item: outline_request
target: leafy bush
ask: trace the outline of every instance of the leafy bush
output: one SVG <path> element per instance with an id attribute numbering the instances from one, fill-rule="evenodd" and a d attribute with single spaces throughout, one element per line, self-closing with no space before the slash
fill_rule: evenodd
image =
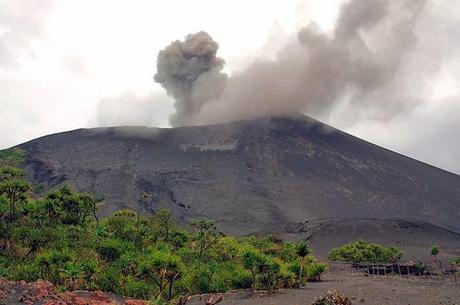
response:
<path id="1" fill-rule="evenodd" d="M 390 262 L 398 260 L 403 256 L 403 252 L 398 248 L 390 246 L 391 247 L 386 247 L 382 245 L 372 243 L 368 243 L 362 240 L 357 240 L 359 241 L 351 242 L 341 247 L 332 249 L 328 254 L 328 259 L 336 261 L 341 261 L 357 263 L 365 262 L 376 263 L 383 263 Z"/>
<path id="2" fill-rule="evenodd" d="M 232 276 L 232 288 L 237 289 L 247 289 L 251 287 L 252 279 L 250 273 L 246 270 L 240 265 L 236 265 L 235 267 L 234 265 L 234 273 Z"/>
<path id="3" fill-rule="evenodd" d="M 0 164 L 3 163 L 7 165 L 14 166 L 18 166 L 22 164 L 24 162 L 26 155 L 25 151 L 22 150 L 18 148 L 9 148 L 11 149 L 0 150 Z"/>
<path id="4" fill-rule="evenodd" d="M 148 299 L 151 290 L 151 286 L 145 282 L 137 279 L 133 276 L 129 276 L 123 279 L 123 294 L 128 297 L 144 299 Z"/>
<path id="5" fill-rule="evenodd" d="M 124 242 L 117 239 L 105 239 L 107 240 L 103 240 L 98 246 L 97 249 L 98 253 L 102 256 L 102 258 L 108 262 L 113 262 L 118 259 L 119 259 L 122 254 L 124 247 Z"/>
<path id="6" fill-rule="evenodd" d="M 97 274 L 96 280 L 96 284 L 99 289 L 104 291 L 116 293 L 120 293 L 121 292 L 120 285 L 120 277 L 119 270 L 115 267 L 110 267 Z"/>
<path id="7" fill-rule="evenodd" d="M 154 300 L 158 303 L 163 303 L 179 295 L 188 294 L 223 292 L 233 289 L 260 288 L 273 292 L 280 288 L 293 288 L 298 280 L 298 273 L 305 282 L 307 277 L 318 278 L 325 268 L 309 254 L 308 244 L 302 243 L 286 243 L 276 236 L 261 238 L 252 237 L 239 239 L 222 235 L 214 222 L 207 220 L 192 221 L 189 230 L 176 224 L 171 211 L 161 210 L 151 215 L 141 215 L 131 210 L 122 210 L 109 217 L 102 219 L 96 218 L 97 200 L 90 195 L 76 192 L 67 185 L 42 197 L 36 194 L 28 199 L 30 192 L 23 189 L 12 197 L 8 194 L 0 195 L 0 276 L 10 279 L 31 281 L 41 278 L 53 282 L 61 291 L 77 289 L 102 290 L 132 297 Z M 9 185 L 13 180 L 26 187 L 22 170 L 8 168 L 0 170 L 2 185 Z"/>
<path id="8" fill-rule="evenodd" d="M 308 265 L 307 266 L 307 272 L 308 280 L 311 281 L 321 281 L 321 276 L 324 272 L 326 270 L 326 266 L 324 263 L 318 262 L 313 262 Z"/>

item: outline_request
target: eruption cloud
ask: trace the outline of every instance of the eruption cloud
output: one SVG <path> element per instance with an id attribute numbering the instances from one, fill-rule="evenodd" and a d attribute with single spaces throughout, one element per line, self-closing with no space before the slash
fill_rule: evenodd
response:
<path id="1" fill-rule="evenodd" d="M 380 118 L 390 117 L 405 107 L 409 106 L 415 100 L 406 89 L 411 86 L 411 78 L 416 70 L 412 65 L 418 41 L 414 28 L 426 1 L 360 0 L 350 0 L 342 6 L 333 33 L 324 33 L 313 23 L 301 29 L 295 38 L 281 48 L 274 60 L 256 60 L 244 70 L 235 72 L 229 77 L 222 72 L 224 61 L 217 56 L 218 44 L 205 32 L 189 35 L 182 41 L 175 41 L 158 54 L 158 71 L 154 79 L 162 85 L 175 100 L 176 113 L 170 120 L 172 126 L 215 123 L 261 116 L 278 115 L 288 115 L 292 113 L 306 113 L 321 118 L 327 117 L 335 106 L 345 104 L 349 107 L 359 107 L 360 111 L 377 112 Z"/>
<path id="2" fill-rule="evenodd" d="M 166 90 L 168 94 L 176 100 L 175 104 L 176 112 L 170 119 L 171 126 L 191 124 L 190 118 L 200 112 L 203 105 L 210 100 L 220 97 L 224 88 L 225 81 L 227 76 L 222 71 L 224 64 L 224 60 L 216 56 L 218 48 L 218 44 L 205 32 L 200 32 L 186 36 L 184 41 L 177 40 L 173 42 L 163 50 L 159 52 L 157 62 L 157 72 L 154 77 L 154 80 L 162 85 Z"/>

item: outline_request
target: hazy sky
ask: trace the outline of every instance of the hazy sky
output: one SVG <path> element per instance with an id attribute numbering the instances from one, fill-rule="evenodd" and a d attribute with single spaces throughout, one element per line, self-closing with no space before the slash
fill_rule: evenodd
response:
<path id="1" fill-rule="evenodd" d="M 314 21 L 323 33 L 334 31 L 342 0 L 277 0 L 227 1 L 199 0 L 191 1 L 119 0 L 0 0 L 0 148 L 5 148 L 47 134 L 83 127 L 119 125 L 144 125 L 168 127 L 168 117 L 174 112 L 173 101 L 153 79 L 156 69 L 156 57 L 159 51 L 172 41 L 202 30 L 208 32 L 219 45 L 218 55 L 226 60 L 225 72 L 230 75 L 242 70 L 257 59 L 270 59 L 297 34 L 300 29 Z M 404 95 L 390 95 L 389 99 L 407 98 L 417 100 L 416 104 L 393 111 L 391 115 L 383 115 L 391 103 L 364 110 L 345 101 L 337 104 L 326 114 L 315 116 L 327 123 L 382 146 L 460 174 L 460 39 L 460 2 L 445 0 L 429 0 L 415 28 L 419 44 L 413 50 L 410 60 L 417 59 L 410 69 L 415 81 L 400 87 Z M 424 76 L 413 75 L 414 70 Z M 382 91 L 376 99 L 382 99 Z"/>

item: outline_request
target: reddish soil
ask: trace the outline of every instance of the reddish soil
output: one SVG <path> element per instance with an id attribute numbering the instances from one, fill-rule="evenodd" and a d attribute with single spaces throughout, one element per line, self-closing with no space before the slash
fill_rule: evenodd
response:
<path id="1" fill-rule="evenodd" d="M 7 281 L 0 279 L 0 305 L 86 305 L 148 305 L 148 302 L 140 300 L 130 300 L 106 293 L 100 291 L 88 292 L 79 291 L 71 292 L 58 293 L 54 285 L 47 281 L 39 280 L 36 282 L 29 284 L 23 281 L 15 282 Z"/>

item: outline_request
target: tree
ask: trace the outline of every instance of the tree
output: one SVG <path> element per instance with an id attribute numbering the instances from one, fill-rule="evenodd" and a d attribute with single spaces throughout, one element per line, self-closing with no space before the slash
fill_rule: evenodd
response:
<path id="1" fill-rule="evenodd" d="M 186 233 L 181 231 L 177 231 L 177 232 L 172 233 L 170 242 L 172 246 L 172 250 L 175 251 L 176 251 L 183 247 L 188 242 L 189 238 L 189 237 Z"/>
<path id="2" fill-rule="evenodd" d="M 40 208 L 42 212 L 47 219 L 51 224 L 55 224 L 59 222 L 61 220 L 62 214 L 60 210 L 59 202 L 60 201 L 55 198 L 44 198 L 46 199 L 39 201 Z"/>
<path id="3" fill-rule="evenodd" d="M 59 283 L 61 279 L 61 273 L 67 263 L 71 262 L 75 258 L 75 254 L 65 249 L 58 250 L 56 249 L 51 249 L 43 252 L 36 256 L 35 263 L 38 268 L 41 277 L 49 280 L 55 285 Z"/>
<path id="4" fill-rule="evenodd" d="M 440 252 L 440 247 L 437 245 L 433 245 L 431 248 L 430 252 L 434 259 L 434 262 L 436 265 L 437 261 L 437 256 Z"/>
<path id="5" fill-rule="evenodd" d="M 296 253 L 300 260 L 299 276 L 299 280 L 298 287 L 301 288 L 302 284 L 303 273 L 305 257 L 310 253 L 309 245 L 304 241 L 302 241 L 296 245 Z"/>
<path id="6" fill-rule="evenodd" d="M 170 235 L 170 229 L 171 225 L 172 213 L 170 210 L 166 209 L 161 209 L 157 211 L 155 215 L 156 217 L 159 221 L 159 230 L 160 236 L 164 238 L 165 241 L 169 241 Z"/>
<path id="7" fill-rule="evenodd" d="M 83 287 L 85 274 L 81 265 L 77 263 L 69 262 L 70 263 L 66 263 L 62 269 L 62 272 L 66 288 L 72 291 L 77 289 L 82 286 Z"/>
<path id="8" fill-rule="evenodd" d="M 256 287 L 256 283 L 257 275 L 261 269 L 261 265 L 265 264 L 264 263 L 264 259 L 261 253 L 255 249 L 249 248 L 244 251 L 242 255 L 242 259 L 243 265 L 245 269 L 249 270 L 252 276 L 252 286 L 251 284 L 253 294 L 255 293 Z"/>
<path id="9" fill-rule="evenodd" d="M 280 277 L 281 269 L 281 262 L 279 259 L 264 255 L 262 258 L 262 262 L 259 265 L 259 272 L 262 276 L 262 281 L 265 285 L 269 293 L 273 293 L 276 285 Z"/>
<path id="10" fill-rule="evenodd" d="M 48 227 L 42 227 L 36 226 L 30 223 L 26 225 L 17 227 L 13 232 L 14 239 L 21 241 L 21 243 L 29 249 L 25 256 L 29 256 L 29 255 L 37 253 L 39 249 L 46 245 L 52 237 L 52 233 Z"/>
<path id="11" fill-rule="evenodd" d="M 11 236 L 11 229 L 6 220 L 9 214 L 8 213 L 9 206 L 8 199 L 4 196 L 0 196 L 0 253 L 1 253 L 10 248 Z"/>
<path id="12" fill-rule="evenodd" d="M 179 256 L 167 252 L 157 251 L 148 257 L 140 266 L 140 276 L 142 276 L 153 281 L 159 289 L 159 295 L 169 301 L 172 297 L 173 293 L 173 286 L 176 281 L 179 280 L 183 267 L 182 262 Z"/>
<path id="13" fill-rule="evenodd" d="M 218 240 L 219 234 L 216 226 L 214 222 L 207 220 L 202 220 L 194 221 L 189 225 L 197 231 L 195 238 L 199 245 L 199 257 L 202 258 L 204 254 L 208 251 L 211 246 L 215 244 Z"/>
<path id="14" fill-rule="evenodd" d="M 321 276 L 324 271 L 325 271 L 326 267 L 327 266 L 323 263 L 319 262 L 312 262 L 308 265 L 307 269 L 307 273 L 309 278 L 309 280 L 318 281 L 318 282 L 321 281 Z"/>
<path id="15" fill-rule="evenodd" d="M 26 192 L 28 191 L 30 187 L 28 183 L 23 180 L 24 175 L 24 171 L 20 169 L 11 167 L 0 168 L 0 195 L 5 195 L 9 202 L 9 211 L 8 220 L 11 222 L 15 216 L 17 203 L 21 200 L 24 200 Z"/>
<path id="16" fill-rule="evenodd" d="M 97 205 L 97 200 L 85 193 L 80 193 L 74 192 L 67 184 L 58 190 L 47 195 L 46 200 L 51 202 L 58 207 L 62 214 L 62 221 L 64 224 L 81 225 L 86 221 L 88 217 L 94 214 L 95 208 L 96 203 Z"/>

